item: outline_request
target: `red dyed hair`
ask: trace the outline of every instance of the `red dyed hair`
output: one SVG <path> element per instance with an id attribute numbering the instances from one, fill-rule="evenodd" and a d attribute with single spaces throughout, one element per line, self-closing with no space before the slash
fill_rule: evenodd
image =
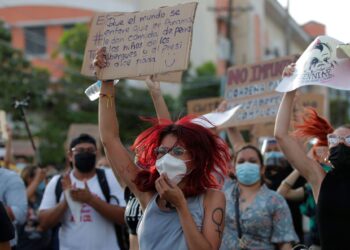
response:
<path id="1" fill-rule="evenodd" d="M 305 108 L 305 114 L 303 117 L 303 123 L 300 123 L 295 125 L 296 131 L 295 129 L 294 133 L 297 137 L 312 138 L 317 138 L 317 142 L 314 146 L 328 146 L 327 137 L 328 134 L 333 133 L 334 129 L 326 119 L 321 117 L 317 114 L 316 110 L 312 108 Z"/>
<path id="2" fill-rule="evenodd" d="M 155 167 L 156 159 L 155 148 L 158 147 L 165 136 L 170 134 L 176 136 L 179 142 L 191 154 L 191 160 L 189 163 L 192 170 L 185 178 L 187 183 L 183 191 L 186 197 L 197 195 L 202 193 L 208 188 L 220 188 L 221 185 L 217 179 L 218 176 L 223 179 L 227 174 L 227 164 L 230 159 L 228 148 L 226 144 L 221 138 L 202 126 L 191 122 L 194 116 L 186 116 L 174 123 L 169 120 L 158 121 L 157 119 L 147 119 L 153 123 L 153 126 L 140 134 L 136 139 L 132 147 L 136 154 L 140 165 L 147 167 L 139 172 L 134 181 L 139 190 L 144 192 L 151 191 L 156 191 L 155 186 L 155 182 L 159 175 Z"/>

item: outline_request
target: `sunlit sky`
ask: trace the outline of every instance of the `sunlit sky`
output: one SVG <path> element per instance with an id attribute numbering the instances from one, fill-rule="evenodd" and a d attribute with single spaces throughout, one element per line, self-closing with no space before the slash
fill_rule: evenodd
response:
<path id="1" fill-rule="evenodd" d="M 290 14 L 299 24 L 303 24 L 311 20 L 317 21 L 326 25 L 326 34 L 335 38 L 343 42 L 350 42 L 350 1 L 348 0 L 289 0 L 290 4 L 289 5 Z M 287 0 L 277 0 L 284 6 L 286 6 Z"/>

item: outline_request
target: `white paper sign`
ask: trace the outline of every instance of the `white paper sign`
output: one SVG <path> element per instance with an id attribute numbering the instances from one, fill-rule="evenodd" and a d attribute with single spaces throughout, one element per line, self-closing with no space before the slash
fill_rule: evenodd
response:
<path id="1" fill-rule="evenodd" d="M 336 52 L 337 46 L 344 43 L 328 36 L 319 36 L 313 41 L 301 56 L 296 63 L 295 71 L 292 76 L 284 78 L 276 89 L 278 92 L 288 92 L 296 89 L 302 86 L 311 85 L 315 85 L 326 86 L 332 88 L 344 90 L 350 90 L 350 60 L 348 59 L 338 58 Z"/>
<path id="2" fill-rule="evenodd" d="M 222 128 L 226 128 L 234 126 L 235 119 L 235 115 L 239 109 L 241 105 L 238 105 L 224 112 L 212 112 L 204 115 L 198 118 L 194 118 L 192 122 L 198 124 L 207 128 L 211 128 L 215 127 Z"/>

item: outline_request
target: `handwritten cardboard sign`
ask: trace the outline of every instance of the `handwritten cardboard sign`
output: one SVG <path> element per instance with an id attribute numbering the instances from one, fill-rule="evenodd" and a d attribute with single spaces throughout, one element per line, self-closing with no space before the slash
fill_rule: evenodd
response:
<path id="1" fill-rule="evenodd" d="M 342 44 L 341 42 L 328 36 L 319 36 L 312 42 L 298 60 L 293 75 L 289 77 L 285 77 L 279 85 L 276 90 L 282 92 L 288 92 L 296 89 L 302 86 L 311 85 L 327 86 L 327 87 L 344 90 L 350 90 L 350 60 L 347 58 L 341 58 L 337 57 L 337 46 Z"/>
<path id="2" fill-rule="evenodd" d="M 212 98 L 203 98 L 199 99 L 191 100 L 187 102 L 187 108 L 188 114 L 193 114 L 200 115 L 204 114 L 209 113 L 216 109 L 219 105 L 223 99 L 222 97 L 214 97 Z"/>
<path id="3" fill-rule="evenodd" d="M 228 102 L 228 107 L 230 108 L 240 104 L 241 106 L 236 115 L 236 126 L 250 125 L 252 124 L 272 122 L 275 119 L 282 96 L 281 93 L 276 92 L 275 89 L 281 80 L 281 77 L 284 67 L 295 61 L 297 56 L 294 55 L 249 65 L 240 65 L 232 67 L 228 71 L 228 81 L 225 90 L 225 98 Z"/>
<path id="4" fill-rule="evenodd" d="M 94 68 L 91 63 L 95 56 L 96 50 L 100 47 L 106 47 L 107 55 L 107 67 L 97 73 L 99 78 L 104 80 L 108 79 L 135 78 L 149 75 L 162 74 L 169 72 L 178 72 L 187 69 L 188 65 L 192 37 L 193 25 L 197 3 L 186 3 L 177 5 L 173 7 L 167 7 L 139 12 L 129 13 L 102 13 L 95 15 L 92 21 L 90 31 L 86 45 L 83 65 L 82 70 L 82 74 L 89 76 L 94 76 Z M 169 81 L 178 80 L 178 75 L 169 75 Z"/>

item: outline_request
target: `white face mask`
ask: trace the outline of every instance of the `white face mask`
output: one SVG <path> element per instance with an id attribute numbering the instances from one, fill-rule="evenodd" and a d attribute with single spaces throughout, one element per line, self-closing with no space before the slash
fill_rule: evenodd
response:
<path id="1" fill-rule="evenodd" d="M 185 161 L 182 160 L 175 157 L 168 153 L 156 161 L 156 168 L 159 174 L 161 174 L 166 173 L 169 179 L 176 184 L 178 184 L 183 178 L 186 174 L 187 173 L 187 169 Z"/>

